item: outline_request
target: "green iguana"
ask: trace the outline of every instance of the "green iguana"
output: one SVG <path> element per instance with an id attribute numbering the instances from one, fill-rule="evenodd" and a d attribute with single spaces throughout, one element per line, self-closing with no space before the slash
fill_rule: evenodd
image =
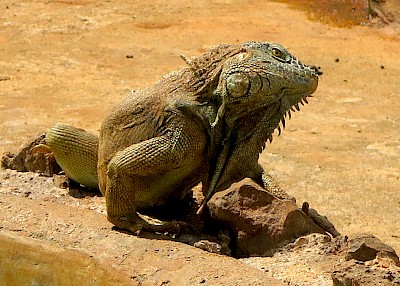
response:
<path id="1" fill-rule="evenodd" d="M 89 187 L 98 187 L 106 199 L 108 220 L 117 227 L 135 232 L 141 229 L 153 231 L 162 231 L 180 227 L 178 222 L 154 222 L 138 214 L 142 210 L 181 200 L 193 187 L 201 182 L 206 201 L 216 192 L 225 189 L 234 182 L 249 177 L 280 199 L 292 199 L 279 188 L 258 163 L 259 155 L 268 140 L 272 141 L 272 133 L 286 123 L 285 119 L 316 90 L 318 83 L 318 73 L 315 68 L 302 64 L 280 45 L 271 43 L 248 42 L 241 45 L 220 45 L 201 55 L 191 59 L 181 56 L 189 66 L 166 76 L 153 86 L 132 93 L 111 109 L 102 122 L 99 138 L 84 131 L 67 125 L 58 124 L 47 131 L 46 140 L 58 163 L 70 178 Z"/>

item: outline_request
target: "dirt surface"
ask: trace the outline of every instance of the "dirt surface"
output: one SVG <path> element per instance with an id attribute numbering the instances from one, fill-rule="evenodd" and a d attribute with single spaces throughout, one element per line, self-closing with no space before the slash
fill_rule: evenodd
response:
<path id="1" fill-rule="evenodd" d="M 51 194 L 46 195 L 39 201 L 32 196 L 32 200 L 16 195 L 2 194 L 0 201 L 1 212 L 0 245 L 0 285 L 14 286 L 27 285 L 45 286 L 66 285 L 184 285 L 260 285 L 283 286 L 284 284 L 263 271 L 246 265 L 240 261 L 226 256 L 209 253 L 191 246 L 169 240 L 167 236 L 147 234 L 140 237 L 113 230 L 104 216 L 92 210 L 84 209 L 90 200 L 82 201 L 80 205 L 70 206 L 74 200 L 53 189 Z M 26 176 L 18 174 L 14 182 Z M 44 180 L 34 180 L 37 187 L 37 181 L 47 182 Z"/>
<path id="2" fill-rule="evenodd" d="M 16 152 L 18 147 L 34 135 L 60 121 L 97 133 L 106 110 L 131 90 L 150 85 L 166 73 L 185 66 L 179 55 L 195 56 L 220 43 L 238 43 L 250 40 L 280 42 L 304 63 L 321 66 L 323 72 L 318 89 L 310 103 L 294 114 L 280 137 L 276 137 L 261 156 L 261 162 L 299 203 L 308 201 L 311 207 L 328 216 L 341 233 L 370 232 L 400 252 L 400 105 L 400 29 L 395 17 L 400 13 L 399 4 L 394 0 L 387 0 L 385 5 L 391 9 L 390 17 L 395 20 L 390 25 L 366 26 L 339 25 L 340 19 L 320 22 L 319 18 L 300 10 L 298 5 L 266 1 L 233 1 L 225 0 L 203 1 L 151 1 L 147 3 L 127 1 L 35 1 L 27 2 L 11 0 L 0 4 L 0 154 L 6 151 Z M 49 212 L 57 213 L 59 208 L 49 205 Z M 23 191 L 36 192 L 26 183 Z M 7 185 L 3 176 L 0 182 L 5 190 Z M 99 198 L 94 205 L 103 203 Z"/>
<path id="3" fill-rule="evenodd" d="M 385 285 L 391 286 L 400 285 L 400 268 L 399 260 L 393 249 L 369 235 L 360 234 L 353 237 L 341 236 L 334 238 L 330 236 L 316 233 L 301 237 L 279 249 L 272 257 L 255 257 L 236 259 L 199 250 L 209 249 L 210 244 L 203 240 L 198 241 L 197 249 L 186 244 L 197 237 L 192 234 L 185 234 L 178 237 L 143 232 L 137 237 L 111 228 L 105 217 L 105 202 L 103 197 L 80 188 L 62 189 L 54 185 L 61 179 L 45 177 L 33 173 L 5 170 L 0 173 L 0 206 L 2 210 L 0 214 L 0 285 L 39 285 L 81 285 L 85 280 L 85 285 L 275 285 L 307 286 L 362 285 L 368 286 Z M 259 243 L 266 244 L 265 238 L 259 237 Z M 334 278 L 343 282 L 333 283 Z"/>

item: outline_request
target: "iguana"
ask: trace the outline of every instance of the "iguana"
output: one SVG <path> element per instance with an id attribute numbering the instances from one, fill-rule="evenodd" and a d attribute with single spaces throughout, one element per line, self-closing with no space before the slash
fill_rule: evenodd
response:
<path id="1" fill-rule="evenodd" d="M 220 45 L 197 57 L 189 58 L 182 56 L 188 67 L 167 75 L 153 86 L 133 92 L 110 110 L 102 122 L 99 138 L 80 129 L 58 123 L 46 133 L 46 142 L 59 164 L 68 176 L 79 183 L 91 187 L 98 187 L 106 199 L 107 219 L 119 228 L 135 232 L 141 229 L 153 231 L 163 231 L 180 226 L 178 222 L 155 222 L 140 215 L 138 211 L 181 200 L 193 187 L 201 182 L 206 201 L 215 192 L 225 189 L 234 182 L 249 177 L 280 199 L 292 199 L 279 188 L 258 163 L 259 154 L 263 149 L 267 140 L 272 141 L 272 134 L 276 128 L 280 131 L 280 123 L 284 126 L 287 117 L 316 90 L 318 83 L 318 73 L 316 68 L 304 65 L 279 44 L 258 42 L 247 42 L 240 45 Z"/>

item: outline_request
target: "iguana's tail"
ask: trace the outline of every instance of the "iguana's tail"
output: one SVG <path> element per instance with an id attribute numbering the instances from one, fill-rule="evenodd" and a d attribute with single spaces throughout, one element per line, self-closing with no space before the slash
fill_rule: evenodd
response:
<path id="1" fill-rule="evenodd" d="M 89 133 L 82 129 L 80 129 L 67 125 L 58 123 L 47 131 L 45 139 L 46 143 L 53 153 L 57 162 L 69 178 L 85 186 L 92 188 L 98 188 L 97 164 L 98 158 L 99 138 L 96 136 Z"/>

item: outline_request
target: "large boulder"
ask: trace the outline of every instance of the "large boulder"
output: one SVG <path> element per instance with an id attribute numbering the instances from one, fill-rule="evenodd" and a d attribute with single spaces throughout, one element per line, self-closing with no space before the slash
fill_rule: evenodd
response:
<path id="1" fill-rule="evenodd" d="M 234 237 L 234 247 L 232 251 L 235 257 L 264 256 L 270 256 L 279 248 L 293 241 L 300 236 L 312 233 L 324 233 L 324 230 L 320 227 L 298 207 L 294 201 L 288 200 L 279 200 L 267 192 L 251 179 L 245 179 L 237 183 L 232 184 L 227 190 L 217 193 L 213 197 L 207 204 L 212 220 L 227 225 Z"/>

